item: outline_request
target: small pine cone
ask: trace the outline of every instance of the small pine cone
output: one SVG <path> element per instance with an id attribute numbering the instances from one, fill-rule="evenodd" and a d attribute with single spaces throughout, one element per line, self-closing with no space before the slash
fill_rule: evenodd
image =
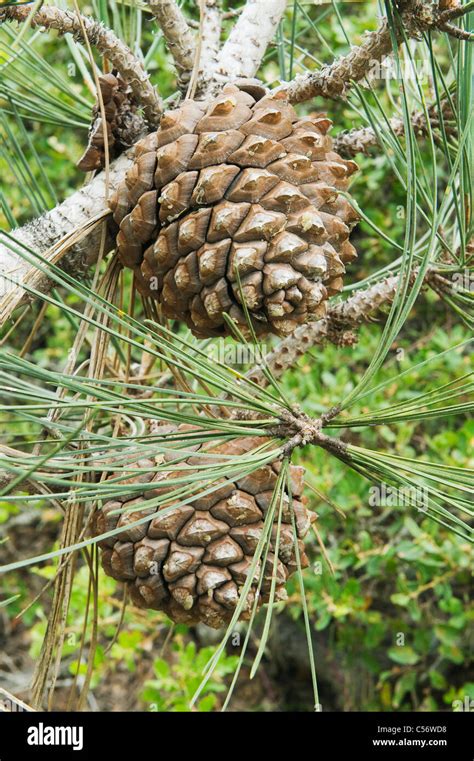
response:
<path id="1" fill-rule="evenodd" d="M 208 107 L 198 101 L 185 101 L 178 109 L 164 113 L 158 130 L 137 143 L 134 164 L 110 201 L 115 221 L 120 227 L 116 242 L 121 262 L 135 271 L 137 286 L 143 295 L 157 299 L 165 316 L 185 321 L 195 335 L 203 337 L 226 335 L 229 329 L 223 315 L 227 313 L 241 328 L 246 326 L 244 303 L 257 333 L 286 335 L 303 323 L 325 316 L 326 298 L 341 291 L 346 264 L 357 255 L 349 240 L 349 232 L 359 218 L 346 198 L 338 193 L 347 188 L 350 175 L 358 168 L 354 162 L 345 160 L 332 150 L 332 139 L 327 133 L 332 122 L 323 114 L 315 114 L 299 119 L 284 92 L 265 94 L 264 88 L 246 87 L 245 82 L 226 86 Z"/>
<path id="2" fill-rule="evenodd" d="M 143 129 L 143 121 L 139 114 L 129 87 L 116 71 L 99 77 L 99 85 L 104 106 L 105 124 L 109 154 L 111 158 L 131 146 L 138 138 Z M 101 109 L 97 100 L 92 109 L 92 122 L 89 132 L 87 149 L 77 163 L 77 167 L 83 171 L 93 171 L 105 167 L 105 147 L 104 122 Z"/>
<path id="3" fill-rule="evenodd" d="M 170 491 L 162 475 L 153 489 L 153 472 L 148 479 L 140 474 L 140 483 L 147 482 L 149 487 L 140 497 L 127 493 L 127 486 L 133 479 L 124 480 L 124 496 L 108 502 L 95 514 L 93 531 L 95 535 L 120 527 L 124 529 L 121 533 L 100 541 L 103 568 L 107 574 L 127 585 L 132 602 L 139 607 L 164 611 L 173 621 L 192 624 L 202 622 L 217 629 L 229 623 L 239 602 L 243 586 L 252 570 L 253 558 L 262 535 L 265 517 L 270 506 L 281 463 L 276 462 L 262 467 L 233 483 L 225 479 L 217 490 L 186 505 L 127 529 L 128 525 L 142 517 L 156 513 L 157 509 L 148 507 L 147 500 Z M 297 570 L 293 519 L 295 524 L 302 568 L 309 565 L 302 540 L 309 529 L 313 516 L 306 508 L 303 491 L 304 471 L 302 467 L 290 466 L 289 477 L 294 498 L 291 508 L 288 494 L 284 494 L 277 558 L 275 558 L 279 504 L 275 509 L 275 517 L 257 605 L 268 602 L 273 578 L 275 576 L 275 601 L 286 599 L 286 579 Z M 250 437 L 212 448 L 213 463 L 217 454 L 234 456 L 261 444 L 261 439 Z M 253 579 L 241 615 L 241 619 L 248 619 L 253 608 L 262 566 L 259 560 L 253 572 Z M 190 448 L 186 453 L 186 458 L 169 477 L 175 477 L 192 464 L 202 463 L 206 456 Z M 121 514 L 113 514 L 119 508 L 126 509 Z M 143 470 L 145 461 L 136 464 Z"/>

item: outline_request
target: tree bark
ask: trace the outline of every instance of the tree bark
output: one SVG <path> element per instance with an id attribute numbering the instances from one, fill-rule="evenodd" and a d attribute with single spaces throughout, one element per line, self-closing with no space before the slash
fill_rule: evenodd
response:
<path id="1" fill-rule="evenodd" d="M 204 0 L 201 12 L 201 30 L 202 34 L 200 58 L 198 72 L 198 80 L 196 94 L 198 98 L 204 97 L 210 89 L 214 80 L 217 63 L 220 51 L 221 19 L 221 15 L 218 0 Z"/>
<path id="2" fill-rule="evenodd" d="M 273 36 L 286 8 L 286 0 L 247 0 L 247 3 L 232 30 L 220 53 L 217 63 L 215 77 L 218 85 L 241 77 L 253 77 L 259 67 L 264 54 Z"/>
<path id="3" fill-rule="evenodd" d="M 155 17 L 162 31 L 169 50 L 173 58 L 178 74 L 180 89 L 186 89 L 194 66 L 196 44 L 195 37 L 187 22 L 185 17 L 175 0 L 147 0 L 147 4 Z"/>
<path id="4" fill-rule="evenodd" d="M 22 256 L 22 245 L 52 261 L 55 257 L 54 247 L 65 236 L 83 227 L 87 228 L 91 221 L 108 210 L 106 191 L 106 174 L 102 171 L 89 183 L 76 191 L 63 202 L 44 215 L 13 232 L 16 243 L 9 241 L 5 235 L 0 236 L 0 325 L 4 322 L 16 307 L 24 301 L 27 295 L 21 284 L 28 284 L 43 292 L 47 292 L 52 284 L 36 267 L 31 255 L 24 248 Z M 63 267 L 75 272 L 85 273 L 88 267 L 96 261 L 99 254 L 103 224 L 108 224 L 106 219 L 96 226 L 77 244 L 71 247 L 64 256 L 61 263 Z M 113 191 L 131 165 L 131 150 L 111 163 L 109 174 L 109 191 Z M 115 245 L 113 237 L 105 238 L 107 252 Z"/>

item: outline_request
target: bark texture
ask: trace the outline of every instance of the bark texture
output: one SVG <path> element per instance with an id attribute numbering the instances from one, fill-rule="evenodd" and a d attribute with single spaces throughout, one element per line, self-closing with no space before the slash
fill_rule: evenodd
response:
<path id="1" fill-rule="evenodd" d="M 367 154 L 369 149 L 380 144 L 379 137 L 372 127 L 362 127 L 339 133 L 334 140 L 335 150 L 346 158 L 352 158 L 361 153 Z M 428 121 L 423 111 L 414 112 L 411 116 L 411 122 L 416 135 L 422 137 L 429 134 L 429 126 L 435 130 L 439 130 L 441 126 L 441 121 L 437 104 L 433 104 L 428 109 Z M 448 137 L 456 136 L 457 132 L 454 116 L 448 101 L 444 100 L 441 105 L 443 120 L 443 127 Z M 396 117 L 390 120 L 390 126 L 395 136 L 403 136 L 405 132 L 404 122 L 402 118 Z M 435 132 L 433 136 L 435 142 L 442 142 L 440 134 Z"/>
<path id="2" fill-rule="evenodd" d="M 373 62 L 380 61 L 392 51 L 392 43 L 388 25 L 385 21 L 377 31 L 365 32 L 363 44 L 354 48 L 346 55 L 338 59 L 330 65 L 324 66 L 317 71 L 299 75 L 291 82 L 284 86 L 288 93 L 290 102 L 295 103 L 303 102 L 317 96 L 321 96 L 333 99 L 343 97 L 351 81 L 359 81 L 367 75 Z"/>
<path id="3" fill-rule="evenodd" d="M 220 48 L 221 22 L 221 13 L 218 0 L 206 0 L 202 6 L 201 15 L 201 32 L 202 36 L 200 56 L 198 72 L 198 86 L 196 92 L 196 97 L 204 97 L 211 87 L 214 79 Z"/>
<path id="4" fill-rule="evenodd" d="M 253 77 L 259 66 L 266 50 L 273 37 L 285 10 L 287 0 L 248 0 L 240 16 L 222 49 L 217 62 L 216 77 L 218 83 L 231 81 L 240 77 Z"/>
<path id="5" fill-rule="evenodd" d="M 182 12 L 174 0 L 147 0 L 147 4 L 155 17 L 162 31 L 170 52 L 174 60 L 179 79 L 179 85 L 182 90 L 187 88 L 194 65 L 196 45 L 195 37 Z"/>
<path id="6" fill-rule="evenodd" d="M 18 246 L 11 242 L 4 236 L 0 237 L 0 325 L 25 298 L 26 294 L 22 287 L 22 283 L 27 283 L 44 292 L 49 290 L 50 283 L 36 267 L 22 255 L 22 244 L 51 260 L 55 257 L 51 249 L 66 235 L 88 224 L 99 215 L 108 209 L 105 172 L 101 172 L 89 183 L 74 193 L 62 203 L 47 213 L 13 233 Z M 85 272 L 88 267 L 97 260 L 102 233 L 101 223 L 82 239 L 80 243 L 72 247 L 63 258 L 62 265 L 78 272 Z M 126 152 L 111 164 L 109 175 L 109 190 L 113 191 L 131 164 L 130 154 Z M 115 243 L 111 237 L 106 243 L 106 250 L 110 250 Z M 32 257 L 26 251 L 25 256 Z M 10 245 L 17 249 L 12 251 Z"/>

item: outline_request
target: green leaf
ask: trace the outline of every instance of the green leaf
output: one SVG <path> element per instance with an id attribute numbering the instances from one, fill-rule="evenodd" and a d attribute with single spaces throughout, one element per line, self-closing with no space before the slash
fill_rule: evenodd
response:
<path id="1" fill-rule="evenodd" d="M 429 678 L 432 685 L 435 689 L 442 690 L 446 688 L 447 684 L 445 677 L 439 672 L 431 669 L 429 672 Z"/>
<path id="2" fill-rule="evenodd" d="M 391 594 L 390 600 L 396 605 L 402 606 L 403 607 L 407 607 L 410 602 L 410 596 L 406 594 L 400 593 L 396 593 L 392 595 Z"/>
<path id="3" fill-rule="evenodd" d="M 156 659 L 153 666 L 156 676 L 165 678 L 165 677 L 169 676 L 170 672 L 170 666 L 165 660 L 161 659 Z"/>
<path id="4" fill-rule="evenodd" d="M 434 629 L 435 634 L 440 641 L 444 644 L 448 646 L 457 646 L 459 639 L 459 630 L 453 628 L 446 625 L 436 625 Z"/>
<path id="5" fill-rule="evenodd" d="M 399 664 L 404 665 L 415 665 L 419 660 L 419 656 L 411 646 L 396 646 L 388 649 L 388 655 L 390 659 Z"/>
<path id="6" fill-rule="evenodd" d="M 411 671 L 402 675 L 396 682 L 393 695 L 393 706 L 397 708 L 400 706 L 406 693 L 411 691 L 415 687 L 417 675 L 415 671 Z"/>
<path id="7" fill-rule="evenodd" d="M 202 712 L 211 712 L 214 707 L 216 703 L 216 698 L 214 694 L 210 694 L 200 699 L 197 705 L 198 710 Z"/>

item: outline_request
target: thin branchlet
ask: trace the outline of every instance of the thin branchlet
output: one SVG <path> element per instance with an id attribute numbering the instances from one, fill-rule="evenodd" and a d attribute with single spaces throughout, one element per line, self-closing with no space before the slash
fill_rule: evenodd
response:
<path id="1" fill-rule="evenodd" d="M 433 6 L 424 0 L 398 0 L 398 14 L 395 20 L 396 26 L 395 30 L 391 29 L 389 22 L 385 19 L 377 30 L 365 33 L 363 43 L 329 65 L 324 66 L 317 71 L 299 75 L 289 83 L 283 83 L 282 88 L 286 90 L 292 103 L 303 102 L 317 96 L 335 99 L 344 98 L 351 83 L 360 81 L 366 77 L 375 63 L 380 61 L 392 52 L 393 48 L 392 30 L 399 45 L 405 37 L 420 38 L 423 32 L 432 31 L 443 31 L 460 39 L 470 40 L 473 36 L 449 22 L 454 16 L 451 11 L 441 11 L 438 6 Z M 464 15 L 467 11 L 457 12 L 456 17 Z"/>
<path id="2" fill-rule="evenodd" d="M 57 31 L 59 35 L 71 34 L 75 40 L 84 42 L 84 29 L 91 46 L 96 48 L 101 55 L 105 56 L 130 86 L 136 102 L 142 107 L 146 120 L 150 126 L 157 126 L 162 112 L 162 101 L 156 89 L 149 80 L 149 76 L 141 62 L 123 42 L 109 29 L 99 22 L 89 17 L 79 15 L 73 11 L 60 9 L 54 6 L 43 6 L 28 20 L 32 27 L 41 27 Z M 28 17 L 32 9 L 28 6 L 10 6 L 0 10 L 0 23 L 9 21 L 24 22 Z"/>
<path id="3" fill-rule="evenodd" d="M 311 418 L 305 413 L 301 411 L 291 411 L 283 410 L 280 414 L 280 422 L 270 430 L 272 436 L 286 440 L 281 450 L 281 459 L 290 458 L 294 449 L 300 447 L 310 445 L 316 445 L 330 452 L 341 459 L 347 459 L 347 445 L 339 439 L 324 434 L 322 429 L 339 413 L 340 408 L 335 406 L 318 418 Z"/>
<path id="4" fill-rule="evenodd" d="M 382 136 L 371 126 L 353 129 L 339 133 L 334 139 L 334 149 L 345 158 L 353 158 L 359 154 L 367 154 L 370 149 L 380 145 Z M 437 104 L 433 104 L 427 109 L 428 120 L 425 113 L 421 111 L 414 112 L 411 116 L 411 124 L 416 135 L 420 137 L 429 135 L 430 130 L 439 130 L 441 123 Z M 441 108 L 443 116 L 443 128 L 446 135 L 450 137 L 456 137 L 457 129 L 449 102 L 446 98 L 442 101 Z M 405 134 L 405 125 L 403 119 L 398 116 L 390 120 L 390 128 L 394 135 L 401 137 Z M 432 132 L 434 141 L 441 145 L 443 141 L 442 137 L 439 133 Z"/>
<path id="5" fill-rule="evenodd" d="M 274 349 L 266 354 L 262 362 L 251 369 L 246 376 L 263 387 L 268 385 L 268 377 L 264 371 L 264 367 L 278 380 L 289 368 L 294 366 L 300 357 L 307 353 L 312 347 L 330 342 L 336 345 L 349 345 L 357 340 L 352 331 L 365 323 L 370 322 L 379 311 L 389 306 L 395 297 L 399 284 L 399 276 L 394 275 L 358 291 L 344 301 L 329 305 L 327 316 L 322 319 L 299 326 L 292 334 L 280 341 Z M 432 268 L 427 271 L 423 282 L 438 293 L 442 285 L 438 273 Z M 410 275 L 410 283 L 414 280 L 417 273 L 416 268 Z"/>
<path id="6" fill-rule="evenodd" d="M 189 83 L 195 60 L 196 42 L 195 36 L 180 8 L 174 0 L 147 0 L 147 4 L 161 29 L 168 48 L 173 58 L 178 75 L 178 83 L 181 90 L 186 91 Z"/>

